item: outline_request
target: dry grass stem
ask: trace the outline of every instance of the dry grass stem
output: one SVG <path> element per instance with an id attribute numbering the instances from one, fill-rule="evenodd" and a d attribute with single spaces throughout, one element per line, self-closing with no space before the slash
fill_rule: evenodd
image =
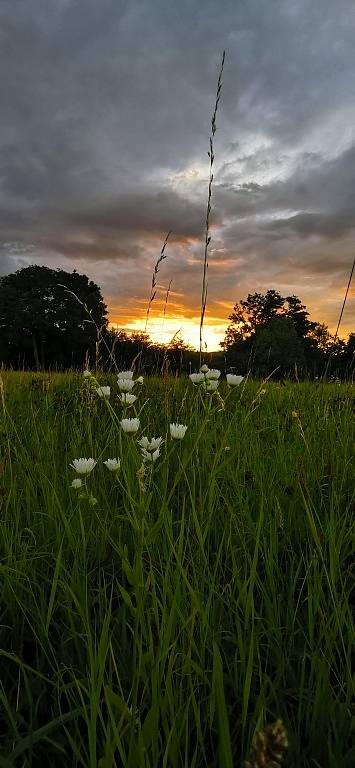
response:
<path id="1" fill-rule="evenodd" d="M 162 247 L 159 257 L 156 263 L 153 271 L 150 295 L 147 309 L 145 327 L 145 333 L 147 332 L 147 328 L 151 306 L 155 298 L 156 294 L 157 280 L 157 276 L 161 262 L 168 257 L 165 251 L 168 240 L 171 234 L 171 229 L 166 236 L 165 240 Z"/>
<path id="2" fill-rule="evenodd" d="M 202 362 L 203 330 L 204 320 L 207 302 L 208 282 L 207 278 L 208 262 L 208 250 L 211 239 L 210 234 L 210 220 L 213 178 L 214 178 L 213 171 L 214 161 L 215 157 L 213 140 L 216 132 L 216 118 L 222 87 L 222 77 L 225 59 L 225 51 L 223 51 L 221 67 L 218 79 L 215 104 L 211 122 L 211 133 L 209 141 L 209 148 L 208 155 L 210 159 L 208 195 L 205 225 L 205 240 L 204 255 L 203 274 L 201 298 L 200 336 L 200 366 Z"/>

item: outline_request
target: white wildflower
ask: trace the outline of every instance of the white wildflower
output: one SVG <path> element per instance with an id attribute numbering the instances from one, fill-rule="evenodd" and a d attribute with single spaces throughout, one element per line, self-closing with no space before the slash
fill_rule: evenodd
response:
<path id="1" fill-rule="evenodd" d="M 135 383 L 136 382 L 131 379 L 127 378 L 119 378 L 117 381 L 119 389 L 123 392 L 131 392 L 134 387 Z"/>
<path id="2" fill-rule="evenodd" d="M 74 459 L 70 466 L 75 470 L 77 474 L 87 475 L 93 470 L 97 462 L 94 458 L 80 458 L 78 459 Z"/>
<path id="3" fill-rule="evenodd" d="M 115 472 L 119 471 L 120 467 L 120 463 L 121 463 L 119 458 L 115 458 L 113 459 L 108 459 L 103 462 L 107 468 L 110 472 Z"/>
<path id="4" fill-rule="evenodd" d="M 219 369 L 209 369 L 206 373 L 205 375 L 207 380 L 218 380 L 220 377 L 221 373 Z"/>
<path id="5" fill-rule="evenodd" d="M 170 434 L 173 439 L 177 440 L 181 440 L 184 438 L 187 428 L 187 426 L 185 425 L 173 423 L 171 424 L 170 425 Z"/>
<path id="6" fill-rule="evenodd" d="M 212 380 L 207 381 L 206 384 L 206 391 L 208 392 L 212 392 L 217 390 L 219 382 L 216 380 L 210 379 Z"/>
<path id="7" fill-rule="evenodd" d="M 71 484 L 71 487 L 75 489 L 77 489 L 81 488 L 83 484 L 81 478 L 74 478 Z"/>
<path id="8" fill-rule="evenodd" d="M 238 386 L 243 381 L 244 377 L 240 375 L 236 375 L 228 373 L 226 377 L 227 383 L 230 386 Z"/>
<path id="9" fill-rule="evenodd" d="M 143 448 L 142 448 L 141 452 L 144 459 L 152 462 L 155 462 L 160 455 L 160 451 L 159 447 L 153 452 L 151 452 Z"/>
<path id="10" fill-rule="evenodd" d="M 163 438 L 161 437 L 152 437 L 150 441 L 149 450 L 155 450 L 161 446 L 163 442 Z"/>
<path id="11" fill-rule="evenodd" d="M 201 366 L 200 371 L 201 373 L 205 374 L 209 371 L 209 367 L 205 364 Z"/>
<path id="12" fill-rule="evenodd" d="M 188 375 L 190 379 L 193 384 L 199 384 L 205 381 L 205 377 L 203 373 L 192 373 Z"/>
<path id="13" fill-rule="evenodd" d="M 133 372 L 130 370 L 126 371 L 122 371 L 117 374 L 117 378 L 120 379 L 132 379 L 133 377 Z"/>
<path id="14" fill-rule="evenodd" d="M 92 374 L 91 373 L 88 369 L 85 369 L 83 372 L 83 376 L 85 379 L 90 378 Z"/>
<path id="15" fill-rule="evenodd" d="M 154 451 L 157 449 L 159 449 L 163 442 L 163 438 L 161 437 L 156 437 L 158 438 L 153 437 L 150 441 L 146 436 L 143 436 L 138 442 L 142 449 L 146 451 Z"/>
<path id="16" fill-rule="evenodd" d="M 99 386 L 96 391 L 99 396 L 100 397 L 105 398 L 109 398 L 110 396 L 110 386 Z"/>
<path id="17" fill-rule="evenodd" d="M 140 424 L 140 420 L 137 418 L 125 418 L 127 419 L 122 419 L 120 423 L 123 431 L 127 433 L 134 433 L 138 431 Z"/>
<path id="18" fill-rule="evenodd" d="M 144 378 L 143 380 L 143 376 L 139 376 L 136 380 L 136 383 L 143 384 Z"/>
<path id="19" fill-rule="evenodd" d="M 137 397 L 133 394 L 126 392 L 128 393 L 122 393 L 119 397 L 120 400 L 122 404 L 127 405 L 131 405 L 136 401 Z"/>

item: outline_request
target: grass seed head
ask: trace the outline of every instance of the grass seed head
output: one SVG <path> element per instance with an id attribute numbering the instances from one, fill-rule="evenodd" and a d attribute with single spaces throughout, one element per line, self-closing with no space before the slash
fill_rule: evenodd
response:
<path id="1" fill-rule="evenodd" d="M 266 726 L 264 730 L 255 735 L 249 759 L 245 763 L 243 768 L 285 768 L 288 745 L 288 739 L 286 730 L 281 719 L 277 719 L 273 724 Z"/>

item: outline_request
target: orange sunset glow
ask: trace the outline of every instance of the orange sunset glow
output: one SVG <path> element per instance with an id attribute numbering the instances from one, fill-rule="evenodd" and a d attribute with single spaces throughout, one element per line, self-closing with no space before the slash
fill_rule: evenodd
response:
<path id="1" fill-rule="evenodd" d="M 168 344 L 178 335 L 190 346 L 195 349 L 199 349 L 200 337 L 200 321 L 198 317 L 186 318 L 183 314 L 178 321 L 175 317 L 160 315 L 162 316 L 152 316 L 148 324 L 147 331 L 153 342 Z M 225 323 L 222 319 L 214 318 L 215 323 L 204 326 L 203 333 L 204 344 L 206 351 L 213 351 L 217 350 L 221 341 L 223 340 L 225 328 Z M 111 321 L 112 327 L 118 328 L 122 328 L 128 332 L 140 332 L 145 329 L 145 324 L 144 319 L 134 318 L 122 325 L 119 320 Z"/>
<path id="2" fill-rule="evenodd" d="M 120 313 L 113 300 L 111 307 L 109 302 L 109 319 L 112 327 L 130 332 L 147 332 L 153 342 L 168 344 L 177 335 L 193 348 L 198 349 L 200 342 L 200 306 L 191 307 L 184 305 L 181 296 L 174 296 L 174 292 L 165 312 L 161 301 L 153 302 L 150 310 L 148 324 L 146 329 L 147 300 L 132 300 L 131 310 L 127 312 L 127 308 Z M 303 286 L 300 297 L 308 309 L 311 320 L 320 320 L 326 323 L 331 333 L 335 333 L 347 282 L 345 281 L 331 290 L 327 289 L 325 297 L 321 286 Z M 246 274 L 245 279 L 245 288 L 237 291 L 235 295 L 231 293 L 231 300 L 215 301 L 208 305 L 203 328 L 203 339 L 204 349 L 209 352 L 219 349 L 229 322 L 228 317 L 236 301 L 245 298 L 250 288 Z M 345 339 L 354 329 L 355 288 L 352 286 L 339 332 L 339 337 Z M 288 283 L 282 284 L 280 290 L 283 295 L 293 294 L 300 288 Z M 265 282 L 257 289 L 262 292 L 274 286 Z"/>

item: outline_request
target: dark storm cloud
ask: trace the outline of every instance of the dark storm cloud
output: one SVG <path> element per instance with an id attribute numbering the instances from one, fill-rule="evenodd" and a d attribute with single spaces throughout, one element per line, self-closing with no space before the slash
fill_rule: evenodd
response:
<path id="1" fill-rule="evenodd" d="M 322 269 L 330 287 L 346 265 L 354 240 L 355 180 L 355 66 L 354 62 L 355 6 L 350 0 L 311 2 L 295 0 L 201 2 L 89 0 L 2 0 L 0 7 L 0 100 L 0 274 L 34 261 L 73 268 L 80 259 L 80 268 L 94 274 L 110 296 L 143 295 L 153 262 L 168 229 L 174 232 L 166 265 L 188 304 L 198 302 L 203 229 L 208 178 L 207 148 L 215 86 L 223 47 L 227 53 L 215 146 L 216 157 L 209 295 L 213 301 L 222 295 L 234 302 L 236 291 L 263 287 L 268 279 L 293 280 L 294 291 L 302 294 L 305 273 L 312 282 Z M 113 293 L 109 267 L 110 262 L 120 287 Z"/>
<path id="2" fill-rule="evenodd" d="M 298 214 L 287 219 L 278 220 L 269 225 L 270 230 L 278 233 L 282 238 L 285 234 L 291 235 L 295 233 L 304 238 L 308 238 L 314 235 L 336 240 L 355 228 L 354 214 L 351 212 L 346 213 L 342 212 L 329 215 L 308 213 Z"/>
<path id="3" fill-rule="evenodd" d="M 169 229 L 173 229 L 175 235 L 182 235 L 186 237 L 201 236 L 203 219 L 203 210 L 201 205 L 184 199 L 173 190 L 161 187 L 161 189 L 144 190 L 133 193 L 128 193 L 123 197 L 102 208 L 99 206 L 94 210 L 74 212 L 71 217 L 66 217 L 67 223 L 71 220 L 79 226 L 91 228 L 99 232 L 112 231 L 117 233 L 121 231 L 142 232 L 155 232 L 160 233 Z"/>

